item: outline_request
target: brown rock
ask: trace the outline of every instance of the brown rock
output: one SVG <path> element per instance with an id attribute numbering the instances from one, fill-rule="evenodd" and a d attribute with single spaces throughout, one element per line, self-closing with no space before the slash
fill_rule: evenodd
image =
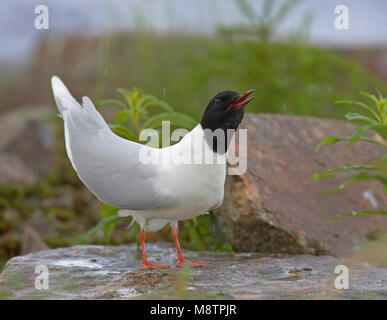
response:
<path id="1" fill-rule="evenodd" d="M 26 254 L 31 252 L 35 252 L 43 250 L 49 249 L 49 246 L 41 239 L 39 235 L 33 228 L 29 226 L 25 226 L 23 229 L 21 239 L 21 247 L 20 254 Z"/>
<path id="2" fill-rule="evenodd" d="M 0 259 L 8 258 L 11 256 L 13 256 L 19 252 L 20 246 L 20 237 L 17 232 L 11 231 L 12 232 L 7 232 L 3 234 L 0 234 Z"/>
<path id="3" fill-rule="evenodd" d="M 387 219 L 381 216 L 351 217 L 328 221 L 328 218 L 349 210 L 370 210 L 387 208 L 387 199 L 380 185 L 374 182 L 354 184 L 341 193 L 333 195 L 324 195 L 324 191 L 338 186 L 344 181 L 331 179 L 308 183 L 308 179 L 315 173 L 347 164 L 367 164 L 380 158 L 384 150 L 370 143 L 360 142 L 348 149 L 343 141 L 330 146 L 323 147 L 316 153 L 315 148 L 320 139 L 327 135 L 340 136 L 352 135 L 355 129 L 353 125 L 340 121 L 314 118 L 264 114 L 259 115 L 247 114 L 241 126 L 248 129 L 247 171 L 244 175 L 227 177 L 224 202 L 217 212 L 217 221 L 230 240 L 234 248 L 239 251 L 276 252 L 298 254 L 302 253 L 346 255 L 353 246 L 363 240 L 366 234 L 378 228 L 387 230 Z"/>
<path id="4" fill-rule="evenodd" d="M 7 231 L 13 228 L 17 228 L 21 223 L 21 219 L 22 219 L 20 212 L 17 210 L 12 208 L 8 208 L 6 209 L 2 209 L 1 215 L 0 215 L 2 222 L 2 231 Z"/>
<path id="5" fill-rule="evenodd" d="M 29 168 L 27 167 L 19 157 L 11 153 L 4 152 L 0 154 L 0 185 L 5 185 L 11 183 L 15 183 L 29 185 L 36 183 L 37 179 L 37 175 Z"/>

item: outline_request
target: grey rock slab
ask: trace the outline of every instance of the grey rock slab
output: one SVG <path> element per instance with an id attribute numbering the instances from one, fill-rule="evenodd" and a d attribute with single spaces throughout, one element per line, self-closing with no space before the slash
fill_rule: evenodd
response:
<path id="1" fill-rule="evenodd" d="M 13 258 L 8 262 L 0 276 L 0 298 L 6 299 L 177 299 L 191 298 L 196 299 L 355 299 L 387 299 L 387 269 L 373 267 L 365 263 L 349 267 L 349 290 L 337 290 L 334 285 L 334 281 L 337 276 L 334 272 L 336 266 L 345 263 L 344 259 L 327 256 L 298 255 L 294 256 L 280 255 L 263 256 L 257 253 L 236 253 L 186 252 L 187 259 L 212 262 L 209 266 L 197 269 L 184 268 L 180 269 L 174 267 L 176 256 L 175 248 L 170 243 L 148 243 L 147 248 L 148 257 L 151 262 L 168 264 L 172 268 L 161 270 L 144 270 L 141 261 L 141 253 L 134 244 L 122 246 L 106 246 L 86 245 L 41 251 Z M 35 268 L 42 265 L 47 267 L 49 272 L 48 289 L 39 290 L 35 289 L 35 281 L 39 273 L 35 273 Z"/>

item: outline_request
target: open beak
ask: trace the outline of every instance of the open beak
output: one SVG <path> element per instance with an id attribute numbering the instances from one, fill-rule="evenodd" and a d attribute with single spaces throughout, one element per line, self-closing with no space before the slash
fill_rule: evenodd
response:
<path id="1" fill-rule="evenodd" d="M 254 96 L 253 96 L 249 98 L 247 97 L 254 92 L 256 91 L 252 89 L 253 90 L 248 90 L 247 92 L 240 96 L 241 97 L 227 107 L 226 110 L 228 110 L 232 108 L 240 109 L 243 108 L 256 97 Z"/>

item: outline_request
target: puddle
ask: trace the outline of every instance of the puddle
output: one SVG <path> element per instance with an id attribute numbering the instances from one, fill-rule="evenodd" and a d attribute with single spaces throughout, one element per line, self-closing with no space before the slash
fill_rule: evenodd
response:
<path id="1" fill-rule="evenodd" d="M 52 263 L 52 265 L 64 267 L 76 267 L 91 268 L 95 269 L 95 268 L 99 269 L 104 267 L 103 266 L 97 263 L 91 262 L 88 260 L 72 259 L 69 259 L 65 260 L 59 260 Z"/>
<path id="2" fill-rule="evenodd" d="M 116 293 L 122 297 L 129 298 L 129 297 L 133 297 L 138 295 L 138 292 L 133 288 L 122 288 L 124 289 L 120 289 L 116 290 Z"/>
<path id="3" fill-rule="evenodd" d="M 101 271 L 97 271 L 93 272 L 93 275 L 101 275 L 116 274 L 121 274 L 121 272 L 119 271 L 103 270 L 99 270 Z"/>

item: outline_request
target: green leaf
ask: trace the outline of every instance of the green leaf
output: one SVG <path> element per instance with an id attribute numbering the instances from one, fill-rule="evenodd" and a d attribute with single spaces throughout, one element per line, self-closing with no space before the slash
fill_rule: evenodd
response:
<path id="1" fill-rule="evenodd" d="M 387 141 L 387 125 L 383 124 L 378 124 L 373 126 L 370 128 L 374 131 L 382 138 L 386 141 Z"/>
<path id="2" fill-rule="evenodd" d="M 109 128 L 116 134 L 125 139 L 133 141 L 138 142 L 138 137 L 127 127 L 122 125 L 108 124 Z"/>
<path id="3" fill-rule="evenodd" d="M 348 171 L 357 170 L 376 170 L 376 167 L 372 165 L 347 165 L 342 167 L 338 167 L 333 169 L 326 170 L 320 173 L 316 173 L 312 175 L 312 177 L 307 181 L 318 181 L 324 178 L 325 178 L 329 177 L 338 172 Z"/>
<path id="4" fill-rule="evenodd" d="M 337 104 L 350 104 L 355 105 L 364 109 L 368 111 L 380 122 L 382 121 L 381 119 L 374 109 L 366 104 L 362 102 L 349 100 L 338 100 L 334 102 Z"/>
<path id="5" fill-rule="evenodd" d="M 315 149 L 315 153 L 316 152 L 323 146 L 335 143 L 339 141 L 346 140 L 344 136 L 344 138 L 342 137 L 326 136 L 328 137 L 324 137 L 318 144 Z"/>
<path id="6" fill-rule="evenodd" d="M 113 216 L 116 216 L 119 210 L 119 209 L 116 208 L 106 204 L 104 204 L 104 205 L 101 212 L 101 220 L 107 219 Z M 104 239 L 105 244 L 110 244 L 110 236 L 112 231 L 115 227 L 117 221 L 113 221 L 109 223 L 108 223 L 103 227 Z"/>
<path id="7" fill-rule="evenodd" d="M 106 99 L 104 100 L 100 100 L 95 103 L 96 106 L 106 105 L 113 104 L 117 105 L 124 109 L 126 109 L 128 108 L 125 104 L 118 100 L 112 99 Z"/>
<path id="8" fill-rule="evenodd" d="M 104 204 L 101 213 L 101 217 L 104 218 L 105 218 L 116 215 L 118 213 L 119 209 L 116 208 L 106 204 Z"/>
<path id="9" fill-rule="evenodd" d="M 145 119 L 149 118 L 148 117 L 148 111 L 145 109 L 141 107 L 140 106 L 137 110 L 138 114 L 139 114 L 140 118 Z"/>
<path id="10" fill-rule="evenodd" d="M 365 211 L 358 212 L 350 210 L 348 211 L 335 216 L 328 218 L 328 220 L 333 220 L 346 216 L 359 216 L 376 215 L 382 215 L 387 216 L 387 211 L 382 210 L 370 211 L 367 210 Z"/>
<path id="11" fill-rule="evenodd" d="M 360 172 L 351 178 L 346 182 L 338 187 L 337 188 L 328 190 L 323 193 L 328 194 L 334 194 L 338 193 L 342 191 L 347 187 L 352 184 L 360 181 L 371 180 L 377 180 L 381 182 L 383 184 L 387 183 L 387 178 L 377 174 L 371 174 L 367 172 Z"/>
<path id="12" fill-rule="evenodd" d="M 185 114 L 176 112 L 171 112 L 169 113 L 161 113 L 149 118 L 143 125 L 143 128 L 156 128 L 161 127 L 162 121 L 169 121 L 171 122 L 171 126 L 176 127 L 180 127 L 185 128 L 190 130 L 191 129 L 197 125 L 197 121 L 191 117 Z"/>
<path id="13" fill-rule="evenodd" d="M 363 137 L 358 140 L 363 141 L 375 144 L 379 146 L 385 148 L 383 149 L 387 149 L 387 145 L 384 144 L 376 140 L 369 138 L 367 138 Z"/>
<path id="14" fill-rule="evenodd" d="M 320 148 L 322 146 L 332 144 L 341 141 L 350 140 L 353 138 L 351 137 L 335 137 L 329 136 L 324 138 L 323 138 L 316 147 L 315 149 L 316 153 Z M 363 141 L 375 144 L 384 148 L 385 149 L 387 149 L 387 145 L 384 144 L 376 140 L 369 138 L 364 137 L 360 137 L 359 139 L 358 137 L 358 141 Z"/>
<path id="15" fill-rule="evenodd" d="M 132 115 L 133 114 L 132 110 L 126 110 L 124 111 L 120 111 L 117 116 L 115 123 L 115 125 L 119 125 L 123 123 L 129 119 Z"/>
<path id="16" fill-rule="evenodd" d="M 372 124 L 363 126 L 358 128 L 349 140 L 348 145 L 349 146 L 360 140 L 372 142 L 373 143 L 378 142 L 377 144 L 385 145 L 375 140 L 368 138 L 362 139 L 362 138 L 366 131 L 371 130 L 377 133 L 382 139 L 387 140 L 387 125 L 377 123 L 379 124 Z M 369 141 L 369 140 L 373 140 L 374 141 Z"/>
<path id="17" fill-rule="evenodd" d="M 163 109 L 168 112 L 173 112 L 173 108 L 167 103 L 166 102 L 159 99 L 154 96 L 146 94 L 142 96 L 139 102 L 142 108 L 145 109 L 152 106 L 153 107 L 159 107 Z"/>
<path id="18" fill-rule="evenodd" d="M 113 215 L 114 216 L 109 216 L 105 218 L 99 220 L 98 224 L 94 227 L 91 229 L 84 235 L 79 239 L 79 243 L 84 243 L 93 235 L 102 230 L 108 226 L 113 223 L 115 223 L 119 220 L 124 218 L 125 217 L 121 217 Z"/>
<path id="19" fill-rule="evenodd" d="M 131 91 L 127 90 L 129 89 L 122 88 L 118 88 L 117 91 L 119 93 L 123 96 L 130 109 L 134 110 L 136 106 L 135 105 L 135 89 L 134 89 Z"/>
<path id="20" fill-rule="evenodd" d="M 138 249 L 141 245 L 140 238 L 140 234 L 141 228 L 139 224 L 135 221 L 133 223 L 133 230 L 136 238 L 136 242 Z"/>
<path id="21" fill-rule="evenodd" d="M 383 190 L 386 195 L 387 193 L 387 183 L 382 183 Z"/>
<path id="22" fill-rule="evenodd" d="M 349 112 L 345 114 L 345 117 L 348 121 L 357 123 L 362 124 L 377 124 L 379 123 L 375 120 L 367 116 L 354 112 Z"/>
<path id="23" fill-rule="evenodd" d="M 377 92 L 379 100 L 380 101 L 386 100 L 386 98 L 384 98 L 380 91 L 377 89 L 374 90 Z"/>
<path id="24" fill-rule="evenodd" d="M 360 94 L 367 98 L 371 99 L 375 104 L 378 104 L 379 103 L 379 99 L 374 95 L 367 92 L 361 91 Z"/>
<path id="25" fill-rule="evenodd" d="M 364 126 L 357 128 L 355 132 L 350 138 L 348 141 L 348 147 L 352 146 L 352 145 L 360 140 L 363 136 L 367 130 L 369 130 L 370 127 L 372 127 L 372 125 L 367 125 L 369 126 Z"/>
<path id="26" fill-rule="evenodd" d="M 382 156 L 381 160 L 381 164 L 382 163 L 385 165 L 387 165 L 387 153 L 386 153 Z"/>

